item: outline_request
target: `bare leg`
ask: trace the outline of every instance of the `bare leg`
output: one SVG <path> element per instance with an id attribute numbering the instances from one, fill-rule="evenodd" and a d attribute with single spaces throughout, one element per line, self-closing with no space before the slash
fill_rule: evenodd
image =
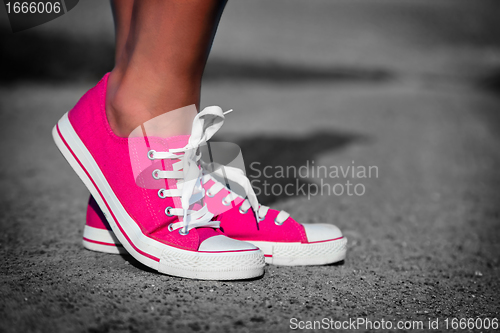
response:
<path id="1" fill-rule="evenodd" d="M 115 0 L 111 2 L 112 7 L 115 26 L 115 64 L 119 64 L 121 56 L 125 56 L 124 52 L 126 43 L 128 38 L 132 16 L 134 1 L 132 0 Z"/>
<path id="2" fill-rule="evenodd" d="M 118 136 L 127 136 L 135 128 L 147 121 L 166 112 L 193 104 L 199 108 L 202 77 L 208 55 L 226 0 L 113 0 L 113 7 L 116 30 L 116 64 L 109 78 L 106 102 L 106 111 L 111 127 Z M 190 125 L 191 119 L 186 118 Z"/>

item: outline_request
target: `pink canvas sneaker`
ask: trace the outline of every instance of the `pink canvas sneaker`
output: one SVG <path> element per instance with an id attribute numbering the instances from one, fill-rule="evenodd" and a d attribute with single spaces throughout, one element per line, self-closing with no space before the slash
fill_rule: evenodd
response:
<path id="1" fill-rule="evenodd" d="M 262 252 L 252 244 L 228 238 L 219 231 L 220 221 L 214 221 L 214 216 L 203 203 L 204 193 L 201 170 L 197 162 L 196 149 L 212 136 L 222 125 L 224 118 L 222 110 L 217 107 L 210 107 L 199 113 L 194 119 L 191 135 L 166 138 L 144 136 L 144 137 L 121 138 L 114 134 L 106 118 L 105 101 L 108 73 L 97 85 L 83 96 L 74 108 L 62 117 L 52 131 L 57 146 L 90 191 L 116 238 L 98 238 L 104 234 L 90 222 L 86 231 L 86 242 L 93 244 L 96 250 L 108 248 L 109 244 L 119 242 L 127 252 L 140 262 L 162 273 L 189 278 L 225 280 L 252 278 L 263 274 L 264 258 Z M 94 208 L 95 220 L 101 219 Z M 98 232 L 89 234 L 88 229 Z"/>
<path id="2" fill-rule="evenodd" d="M 260 248 L 264 252 L 266 263 L 281 265 L 319 265 L 337 262 L 345 259 L 347 240 L 336 226 L 328 224 L 300 224 L 293 219 L 284 211 L 279 212 L 268 207 L 259 205 L 248 180 L 244 175 L 242 171 L 231 167 L 223 167 L 210 174 L 205 169 L 202 180 L 206 195 L 204 200 L 211 212 L 216 215 L 221 224 L 221 229 L 226 236 L 251 243 Z M 119 243 L 113 241 L 113 236 L 106 223 L 92 202 L 92 197 L 89 204 L 86 225 L 84 231 L 84 246 L 88 249 L 116 254 L 119 250 Z M 225 177 L 226 181 L 232 181 L 244 188 L 248 199 L 242 197 L 231 191 L 221 182 Z"/>
<path id="3" fill-rule="evenodd" d="M 293 265 L 320 265 L 338 262 L 345 259 L 347 240 L 338 228 L 333 225 L 319 224 L 299 224 L 290 217 L 281 222 L 284 216 L 278 219 L 280 212 L 264 207 L 268 212 L 263 220 L 257 226 L 255 217 L 242 208 L 244 200 L 240 198 L 240 203 L 218 216 L 224 233 L 232 238 L 244 240 L 261 248 L 264 253 L 266 262 L 270 264 L 295 266 Z M 120 254 L 125 252 L 109 226 L 94 200 L 90 197 L 88 206 L 86 223 L 83 234 L 83 244 L 85 248 L 95 251 Z M 236 223 L 232 223 L 234 217 L 239 218 Z M 245 215 L 243 219 L 238 214 Z M 286 228 L 277 228 L 284 225 Z"/>
<path id="4" fill-rule="evenodd" d="M 221 181 L 220 177 L 215 178 L 210 175 L 204 175 L 203 180 L 206 191 L 206 203 L 210 211 L 216 215 L 221 224 L 221 229 L 226 236 L 251 243 L 258 247 L 264 252 L 266 262 L 270 264 L 291 266 L 306 265 L 321 265 L 333 263 L 344 260 L 346 256 L 347 240 L 343 235 L 339 228 L 331 224 L 301 224 L 296 221 L 285 211 L 279 211 L 259 204 L 252 188 L 246 192 L 247 200 L 227 188 Z M 236 177 L 232 178 L 231 173 L 226 166 L 225 174 L 229 180 L 237 182 Z"/>

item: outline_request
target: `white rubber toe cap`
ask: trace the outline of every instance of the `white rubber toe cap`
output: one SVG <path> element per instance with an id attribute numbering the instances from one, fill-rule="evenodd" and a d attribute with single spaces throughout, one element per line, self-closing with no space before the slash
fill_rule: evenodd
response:
<path id="1" fill-rule="evenodd" d="M 342 233 L 339 228 L 333 225 L 327 224 L 303 224 L 306 234 L 308 242 L 314 242 L 330 240 L 339 238 L 343 237 Z"/>
<path id="2" fill-rule="evenodd" d="M 205 240 L 200 244 L 199 251 L 220 252 L 236 251 L 249 250 L 257 250 L 258 248 L 251 244 L 246 242 L 240 241 L 227 237 L 223 235 L 218 235 L 209 238 Z"/>

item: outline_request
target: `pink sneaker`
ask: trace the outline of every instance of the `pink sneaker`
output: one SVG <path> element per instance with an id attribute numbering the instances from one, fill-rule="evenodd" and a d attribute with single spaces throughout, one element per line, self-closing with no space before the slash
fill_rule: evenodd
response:
<path id="1" fill-rule="evenodd" d="M 202 174 L 197 162 L 196 150 L 220 128 L 224 119 L 223 111 L 217 107 L 206 108 L 195 117 L 191 136 L 182 136 L 167 138 L 149 137 L 122 138 L 115 135 L 110 127 L 105 114 L 105 99 L 108 73 L 97 85 L 83 96 L 74 108 L 63 116 L 53 130 L 53 136 L 57 146 L 87 187 L 107 220 L 114 236 L 100 238 L 105 232 L 92 233 L 87 230 L 105 230 L 90 222 L 85 230 L 86 246 L 92 243 L 95 250 L 110 249 L 110 244 L 121 243 L 124 249 L 140 262 L 162 273 L 189 278 L 216 280 L 245 279 L 263 275 L 264 259 L 262 252 L 255 245 L 225 237 L 219 229 L 220 221 L 213 221 L 214 216 L 203 203 L 204 191 L 201 182 Z M 100 219 L 97 210 L 93 216 L 91 206 L 88 216 Z"/>
<path id="2" fill-rule="evenodd" d="M 260 248 L 264 252 L 266 263 L 281 265 L 322 265 L 345 260 L 347 240 L 336 226 L 327 224 L 300 224 L 293 219 L 284 211 L 279 212 L 268 207 L 258 205 L 256 197 L 247 179 L 240 170 L 229 167 L 224 167 L 225 172 L 214 172 L 220 176 L 225 175 L 230 181 L 234 181 L 245 187 L 249 199 L 245 199 L 233 192 L 211 175 L 205 172 L 203 178 L 203 186 L 206 191 L 205 202 L 212 213 L 218 215 L 217 219 L 221 221 L 221 229 L 226 236 L 251 243 Z M 84 233 L 84 246 L 88 249 L 116 254 L 119 243 L 112 241 L 112 233 L 107 226 L 106 220 L 99 217 L 91 198 Z M 104 242 L 107 246 L 97 246 Z"/>
<path id="3" fill-rule="evenodd" d="M 296 266 L 301 265 L 320 265 L 338 262 L 345 259 L 347 240 L 336 226 L 324 224 L 299 224 L 290 217 L 281 223 L 282 219 L 277 219 L 280 212 L 264 207 L 269 210 L 265 217 L 256 227 L 256 220 L 253 214 L 246 214 L 242 207 L 244 201 L 241 197 L 240 203 L 236 206 L 218 216 L 224 233 L 229 237 L 251 243 L 259 247 L 264 253 L 266 263 L 278 265 Z M 87 213 L 87 220 L 83 234 L 83 246 L 90 250 L 109 253 L 123 253 L 121 245 L 114 235 L 106 220 L 92 197 L 90 197 Z M 237 214 L 243 214 L 243 218 Z M 240 218 L 234 221 L 233 218 Z"/>
<path id="4" fill-rule="evenodd" d="M 344 260 L 346 256 L 347 241 L 338 227 L 330 224 L 301 224 L 297 222 L 285 211 L 278 211 L 259 204 L 253 190 L 247 191 L 248 199 L 244 199 L 229 189 L 216 179 L 208 175 L 204 175 L 203 180 L 206 191 L 206 203 L 210 211 L 216 215 L 221 224 L 221 229 L 226 236 L 239 240 L 251 243 L 258 247 L 264 252 L 266 263 L 278 265 L 294 266 L 305 265 L 321 265 L 333 263 Z M 233 206 L 228 211 L 226 206 Z M 226 166 L 226 175 L 230 175 L 228 171 Z"/>

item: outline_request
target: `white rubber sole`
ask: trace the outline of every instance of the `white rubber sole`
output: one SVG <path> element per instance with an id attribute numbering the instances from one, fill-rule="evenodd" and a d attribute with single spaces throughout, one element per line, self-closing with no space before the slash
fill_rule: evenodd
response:
<path id="1" fill-rule="evenodd" d="M 130 255 L 143 264 L 165 274 L 189 278 L 209 280 L 224 280 L 247 279 L 261 276 L 264 272 L 264 257 L 261 250 L 217 252 L 209 252 L 189 251 L 173 247 L 157 241 L 144 235 L 137 224 L 128 214 L 114 193 L 92 156 L 78 136 L 71 124 L 66 113 L 59 121 L 52 131 L 53 138 L 58 148 L 93 196 L 111 227 L 116 238 Z M 90 245 L 93 250 L 97 250 L 97 246 Z M 86 241 L 87 245 L 92 242 Z"/>
<path id="2" fill-rule="evenodd" d="M 286 266 L 296 266 L 325 265 L 341 261 L 345 259 L 347 246 L 347 239 L 344 237 L 338 239 L 326 241 L 310 243 L 288 243 L 272 242 L 250 241 L 246 241 L 261 249 L 264 253 L 266 263 L 270 264 Z"/>
<path id="3" fill-rule="evenodd" d="M 300 243 L 259 242 L 255 241 L 246 241 L 260 248 L 264 253 L 266 263 L 270 264 L 288 266 L 322 265 L 334 263 L 344 260 L 346 256 L 347 242 L 347 238 L 343 237 L 338 239 L 328 241 L 304 244 Z M 120 253 L 120 244 L 111 231 L 104 229 L 93 228 L 86 225 L 84 232 L 84 246 L 91 250 L 109 253 Z M 85 240 L 92 240 L 93 243 L 85 243 Z M 99 246 L 103 243 L 107 244 Z"/>

